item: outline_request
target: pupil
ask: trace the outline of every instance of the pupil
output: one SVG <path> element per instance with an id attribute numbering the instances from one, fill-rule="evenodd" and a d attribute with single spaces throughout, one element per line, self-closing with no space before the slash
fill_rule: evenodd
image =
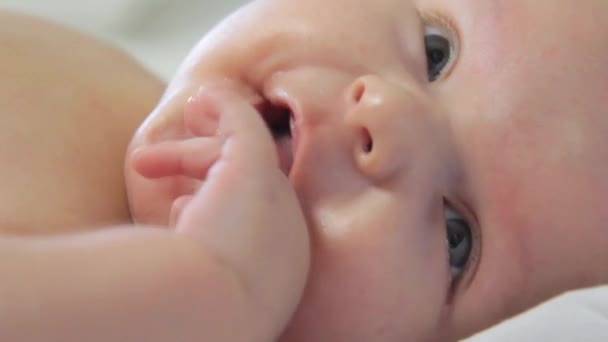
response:
<path id="1" fill-rule="evenodd" d="M 451 248 L 457 248 L 464 239 L 464 234 L 461 232 L 455 232 L 453 231 L 448 234 L 448 240 Z"/>
<path id="2" fill-rule="evenodd" d="M 436 64 L 440 64 L 445 58 L 445 54 L 443 51 L 436 49 L 429 52 L 429 58 L 432 63 Z"/>

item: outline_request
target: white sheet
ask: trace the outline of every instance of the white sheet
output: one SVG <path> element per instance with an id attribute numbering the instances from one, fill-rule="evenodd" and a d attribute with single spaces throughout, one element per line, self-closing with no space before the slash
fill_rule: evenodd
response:
<path id="1" fill-rule="evenodd" d="M 522 341 L 526 342 L 541 341 L 565 341 L 604 342 L 608 341 L 608 286 L 570 293 L 548 302 L 536 308 L 505 323 L 471 338 L 466 342 L 509 342 Z"/>
<path id="2" fill-rule="evenodd" d="M 0 6 L 14 8 L 49 17 L 110 41 L 126 49 L 144 64 L 167 80 L 188 51 L 212 25 L 233 9 L 243 4 L 245 0 L 92 0 L 85 1 L 74 0 L 0 0 Z M 470 339 L 469 342 L 546 341 L 570 341 L 603 342 L 608 341 L 608 287 L 568 294 Z"/>

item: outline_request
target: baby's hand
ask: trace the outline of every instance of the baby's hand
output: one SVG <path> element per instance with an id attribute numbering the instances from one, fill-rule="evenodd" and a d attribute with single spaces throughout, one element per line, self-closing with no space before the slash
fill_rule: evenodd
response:
<path id="1" fill-rule="evenodd" d="M 175 141 L 168 141 L 150 145 L 135 152 L 132 160 L 134 167 L 139 174 L 149 179 L 161 179 L 174 177 L 195 185 L 191 186 L 191 190 L 185 193 L 182 191 L 174 195 L 169 217 L 169 227 L 175 227 L 182 212 L 202 184 L 202 180 L 206 178 L 209 170 L 220 158 L 223 142 L 219 136 L 199 136 Z M 210 120 L 209 124 L 216 124 Z"/>
<path id="2" fill-rule="evenodd" d="M 297 305 L 305 284 L 309 263 L 308 235 L 304 218 L 295 194 L 287 179 L 280 169 L 273 140 L 260 115 L 254 107 L 239 95 L 224 88 L 210 87 L 202 90 L 190 100 L 184 114 L 184 121 L 193 136 L 182 140 L 167 141 L 145 147 L 136 153 L 133 160 L 135 168 L 145 177 L 152 178 L 183 176 L 198 180 L 200 187 L 191 194 L 182 195 L 174 200 L 171 215 L 177 231 L 198 239 L 203 247 L 235 271 L 253 300 L 252 309 L 267 317 L 271 324 L 285 325 Z"/>

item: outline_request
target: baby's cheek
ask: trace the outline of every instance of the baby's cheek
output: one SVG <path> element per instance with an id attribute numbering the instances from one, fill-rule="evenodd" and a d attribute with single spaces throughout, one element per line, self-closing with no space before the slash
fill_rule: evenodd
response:
<path id="1" fill-rule="evenodd" d="M 314 312 L 331 320 L 333 328 L 354 331 L 370 340 L 417 340 L 435 333 L 442 323 L 448 287 L 448 275 L 445 237 L 441 237 L 438 230 L 421 223 L 414 224 L 387 213 L 369 208 L 370 217 L 362 217 L 360 210 L 341 221 L 349 227 L 342 227 L 339 234 L 329 234 L 327 230 L 320 232 L 325 234 L 317 238 L 313 281 L 317 298 L 302 304 L 316 306 Z M 338 228 L 326 221 L 334 230 Z"/>

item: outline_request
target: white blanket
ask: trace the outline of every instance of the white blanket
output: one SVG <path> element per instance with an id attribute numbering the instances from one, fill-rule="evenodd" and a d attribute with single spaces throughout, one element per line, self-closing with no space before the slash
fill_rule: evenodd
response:
<path id="1" fill-rule="evenodd" d="M 608 286 L 569 293 L 557 298 L 529 311 L 502 324 L 467 340 L 467 342 L 529 342 L 546 341 L 567 342 L 571 341 L 590 342 L 608 342 Z"/>

